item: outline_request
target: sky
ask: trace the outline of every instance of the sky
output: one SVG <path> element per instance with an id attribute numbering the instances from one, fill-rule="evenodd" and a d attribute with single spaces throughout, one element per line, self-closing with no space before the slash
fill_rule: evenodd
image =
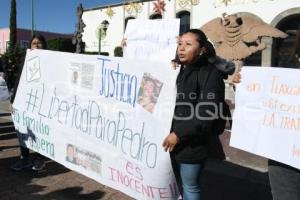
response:
<path id="1" fill-rule="evenodd" d="M 123 0 L 33 0 L 34 4 L 34 24 L 35 30 L 39 30 L 52 32 L 65 33 L 72 33 L 76 30 L 75 25 L 77 23 L 77 19 L 76 10 L 78 5 L 82 2 L 83 8 L 90 8 L 99 6 L 104 5 L 117 3 L 125 1 Z M 17 8 L 17 27 L 22 28 L 31 29 L 31 0 L 16 0 Z M 0 0 L 0 28 L 9 27 L 10 7 L 10 0 Z"/>

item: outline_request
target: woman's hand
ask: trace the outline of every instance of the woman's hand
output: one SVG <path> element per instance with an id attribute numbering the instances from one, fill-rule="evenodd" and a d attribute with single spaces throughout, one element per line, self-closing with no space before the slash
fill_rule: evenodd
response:
<path id="1" fill-rule="evenodd" d="M 240 72 L 238 72 L 234 74 L 232 78 L 232 82 L 235 83 L 240 83 L 241 81 L 241 76 Z"/>
<path id="2" fill-rule="evenodd" d="M 178 69 L 176 68 L 180 66 L 179 65 L 177 62 L 171 61 L 171 65 L 174 70 Z"/>
<path id="3" fill-rule="evenodd" d="M 172 152 L 174 148 L 176 145 L 177 144 L 180 142 L 178 137 L 176 136 L 175 132 L 172 132 L 172 133 L 168 135 L 165 139 L 163 143 L 164 150 L 167 152 L 167 151 Z"/>
<path id="4" fill-rule="evenodd" d="M 228 83 L 231 85 L 233 85 L 241 82 L 241 73 L 240 75 L 241 70 L 240 68 L 238 69 L 237 70 L 234 74 L 229 76 L 228 79 Z"/>
<path id="5" fill-rule="evenodd" d="M 128 39 L 124 38 L 123 38 L 120 45 L 121 45 L 122 48 L 126 47 L 126 40 Z"/>

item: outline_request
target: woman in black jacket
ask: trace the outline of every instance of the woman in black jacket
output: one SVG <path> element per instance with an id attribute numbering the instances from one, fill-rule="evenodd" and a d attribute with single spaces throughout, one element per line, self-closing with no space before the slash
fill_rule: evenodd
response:
<path id="1" fill-rule="evenodd" d="M 11 169 L 15 171 L 20 171 L 27 168 L 32 167 L 32 169 L 36 171 L 41 170 L 43 169 L 45 165 L 44 158 L 42 155 L 38 155 L 32 162 L 29 159 L 29 150 L 24 143 L 22 139 L 21 133 L 17 133 L 20 145 L 20 159 L 15 163 L 11 166 Z M 31 38 L 30 43 L 30 49 L 47 49 L 47 45 L 46 40 L 42 35 L 35 35 Z M 13 93 L 10 99 L 11 106 L 13 104 L 18 87 L 24 63 L 23 63 L 19 66 L 19 70 L 18 74 L 17 79 L 15 82 Z"/>
<path id="2" fill-rule="evenodd" d="M 224 113 L 224 99 L 225 87 L 223 79 L 227 78 L 226 74 L 218 69 L 213 60 L 215 57 L 215 52 L 211 44 L 203 32 L 197 29 L 191 29 L 181 35 L 179 39 L 177 53 L 180 63 L 180 72 L 177 78 L 177 94 L 176 103 L 172 125 L 171 132 L 164 141 L 163 145 L 166 151 L 170 151 L 174 172 L 177 177 L 178 185 L 182 187 L 184 200 L 200 200 L 200 178 L 205 160 L 209 157 L 224 159 L 225 157 L 218 134 L 222 133 L 225 127 L 226 120 L 219 117 Z"/>

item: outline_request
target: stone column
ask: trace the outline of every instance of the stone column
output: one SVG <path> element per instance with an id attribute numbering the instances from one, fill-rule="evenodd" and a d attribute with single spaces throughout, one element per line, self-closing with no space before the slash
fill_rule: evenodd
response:
<path id="1" fill-rule="evenodd" d="M 266 44 L 266 50 L 265 48 L 262 52 L 261 62 L 261 66 L 271 66 L 272 64 L 272 50 L 273 38 L 269 37 L 264 37 L 262 40 L 262 42 Z"/>

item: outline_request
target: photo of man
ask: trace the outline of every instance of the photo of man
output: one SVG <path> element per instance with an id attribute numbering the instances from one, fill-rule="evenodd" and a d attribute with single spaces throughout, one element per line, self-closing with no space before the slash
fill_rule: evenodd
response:
<path id="1" fill-rule="evenodd" d="M 76 151 L 74 146 L 70 144 L 68 144 L 66 150 L 66 161 L 70 162 L 77 165 L 78 164 L 77 161 L 76 155 Z"/>

